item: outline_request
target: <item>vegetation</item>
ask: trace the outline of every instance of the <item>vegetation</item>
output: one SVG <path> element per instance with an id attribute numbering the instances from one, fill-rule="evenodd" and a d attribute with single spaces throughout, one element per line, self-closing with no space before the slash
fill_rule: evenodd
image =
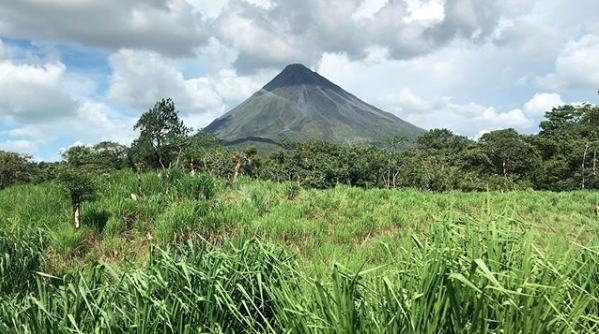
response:
<path id="1" fill-rule="evenodd" d="M 71 200 L 73 211 L 73 225 L 75 230 L 80 229 L 80 210 L 81 204 L 87 197 L 93 193 L 93 185 L 89 176 L 85 174 L 85 172 L 75 170 L 68 168 L 61 168 L 58 174 L 57 180 L 64 190 L 69 196 Z"/>
<path id="2" fill-rule="evenodd" d="M 312 141 L 296 143 L 280 142 L 281 149 L 265 157 L 254 147 L 248 147 L 238 153 L 224 146 L 213 136 L 201 133 L 189 137 L 191 129 L 187 128 L 179 118 L 173 102 L 169 99 L 160 101 L 139 120 L 135 127 L 141 134 L 130 148 L 114 143 L 106 142 L 89 147 L 75 146 L 63 152 L 64 163 L 76 169 L 94 173 L 99 173 L 130 168 L 136 170 L 164 169 L 167 180 L 171 169 L 182 168 L 194 173 L 208 173 L 220 178 L 235 179 L 237 174 L 265 180 L 297 182 L 306 188 L 326 189 L 340 184 L 368 188 L 415 188 L 424 190 L 443 191 L 455 190 L 474 191 L 527 189 L 560 191 L 599 189 L 599 107 L 587 104 L 578 106 L 563 106 L 547 113 L 538 135 L 522 135 L 511 129 L 499 130 L 484 134 L 477 142 L 443 129 L 434 129 L 421 136 L 407 149 L 400 149 L 407 140 L 400 137 L 391 137 L 383 146 L 363 145 L 345 146 L 324 141 Z M 28 157 L 2 151 L 0 158 L 7 162 L 0 167 L 0 187 L 18 183 L 49 181 L 57 176 L 55 165 L 40 164 L 37 168 Z"/>
<path id="3" fill-rule="evenodd" d="M 35 165 L 32 162 L 30 156 L 17 154 L 18 153 L 0 151 L 0 190 L 17 183 L 25 183 L 33 181 L 36 171 Z"/>
<path id="4" fill-rule="evenodd" d="M 172 332 L 380 332 L 437 333 L 520 332 L 535 333 L 596 332 L 599 326 L 599 238 L 598 219 L 594 210 L 599 194 L 588 192 L 555 193 L 530 191 L 474 193 L 453 192 L 441 194 L 415 190 L 365 190 L 340 185 L 327 190 L 304 190 L 288 182 L 256 181 L 244 176 L 230 188 L 226 180 L 174 170 L 170 193 L 165 195 L 165 183 L 158 172 L 142 174 L 142 199 L 134 200 L 128 195 L 138 190 L 136 173 L 125 171 L 97 177 L 98 190 L 94 200 L 83 204 L 82 227 L 78 232 L 69 227 L 70 200 L 60 195 L 63 189 L 57 183 L 15 186 L 0 192 L 0 237 L 3 296 L 0 300 L 0 333 L 46 332 Z"/>
<path id="5" fill-rule="evenodd" d="M 347 147 L 326 142 L 282 143 L 284 148 L 264 158 L 253 146 L 235 153 L 209 135 L 189 136 L 189 130 L 180 120 L 171 100 L 163 100 L 141 118 L 137 125 L 141 135 L 131 148 L 112 143 L 67 149 L 60 164 L 34 164 L 29 157 L 2 151 L 0 203 L 0 333 L 282 333 L 597 333 L 599 329 L 599 202 L 597 167 L 599 108 L 590 105 L 561 107 L 549 113 L 538 135 L 524 136 L 511 129 L 490 132 L 476 142 L 445 130 L 432 130 L 402 151 L 403 138 L 391 138 L 385 147 L 365 145 Z"/>

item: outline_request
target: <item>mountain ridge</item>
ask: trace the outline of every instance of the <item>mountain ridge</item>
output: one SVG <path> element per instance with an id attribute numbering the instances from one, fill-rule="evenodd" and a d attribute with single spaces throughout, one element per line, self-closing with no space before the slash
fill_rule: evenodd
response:
<path id="1" fill-rule="evenodd" d="M 396 116 L 370 105 L 344 90 L 339 86 L 301 64 L 291 64 L 258 91 L 242 103 L 214 121 L 203 132 L 211 133 L 226 143 L 242 144 L 246 138 L 248 142 L 255 142 L 257 138 L 264 142 L 275 143 L 282 140 L 301 141 L 320 139 L 344 144 L 367 143 L 379 143 L 390 137 L 398 135 L 413 140 L 426 131 L 400 119 Z"/>

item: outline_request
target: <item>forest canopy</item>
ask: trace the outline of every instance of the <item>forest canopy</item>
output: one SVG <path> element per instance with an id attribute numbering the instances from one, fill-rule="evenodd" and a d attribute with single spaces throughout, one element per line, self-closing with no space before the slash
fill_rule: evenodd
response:
<path id="1" fill-rule="evenodd" d="M 0 189 L 17 183 L 38 182 L 55 178 L 57 164 L 96 173 L 102 173 L 128 168 L 136 170 L 175 169 L 195 173 L 202 172 L 229 179 L 238 174 L 254 178 L 296 182 L 307 188 L 328 188 L 340 184 L 369 188 L 413 188 L 437 191 L 459 190 L 470 191 L 530 189 L 560 191 L 599 188 L 598 162 L 599 140 L 599 107 L 589 104 L 561 106 L 546 113 L 538 134 L 530 135 L 520 134 L 513 129 L 498 130 L 486 133 L 477 141 L 456 134 L 446 129 L 432 129 L 403 150 L 399 149 L 405 140 L 400 137 L 392 137 L 384 144 L 347 146 L 324 141 L 288 142 L 280 143 L 280 149 L 266 154 L 251 146 L 237 151 L 225 146 L 216 138 L 201 131 L 193 134 L 180 118 L 172 100 L 161 100 L 139 119 L 135 127 L 141 132 L 130 148 L 110 141 L 91 146 L 74 146 L 62 152 L 63 161 L 56 164 L 35 163 L 29 156 L 0 151 Z"/>

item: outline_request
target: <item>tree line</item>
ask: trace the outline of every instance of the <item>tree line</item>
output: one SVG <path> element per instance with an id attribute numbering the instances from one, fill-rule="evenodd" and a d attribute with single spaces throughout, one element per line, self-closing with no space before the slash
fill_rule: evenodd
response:
<path id="1" fill-rule="evenodd" d="M 56 179 L 73 180 L 72 169 L 78 173 L 99 174 L 127 168 L 131 168 L 139 172 L 158 169 L 164 170 L 166 175 L 175 170 L 193 173 L 207 173 L 233 181 L 239 175 L 282 182 L 287 181 L 296 182 L 307 188 L 329 188 L 339 184 L 369 188 L 415 188 L 436 191 L 460 190 L 471 191 L 531 189 L 561 191 L 599 188 L 599 107 L 591 104 L 561 106 L 546 113 L 538 134 L 524 135 L 510 129 L 488 132 L 476 141 L 456 134 L 446 129 L 434 129 L 419 138 L 404 150 L 405 138 L 392 137 L 383 145 L 362 145 L 346 146 L 324 141 L 290 142 L 280 143 L 281 148 L 265 156 L 260 155 L 256 146 L 237 151 L 225 146 L 215 137 L 200 131 L 194 134 L 181 120 L 172 100 L 166 99 L 159 102 L 139 119 L 135 126 L 140 135 L 130 147 L 110 142 L 103 142 L 93 146 L 75 146 L 62 152 L 63 161 L 59 163 L 33 163 L 30 156 L 0 151 L 0 189 L 16 183 L 39 182 Z"/>

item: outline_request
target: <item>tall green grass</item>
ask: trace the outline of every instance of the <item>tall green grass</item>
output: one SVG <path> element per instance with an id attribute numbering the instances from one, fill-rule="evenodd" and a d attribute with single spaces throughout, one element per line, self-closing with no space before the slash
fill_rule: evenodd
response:
<path id="1" fill-rule="evenodd" d="M 535 245 L 529 229 L 518 222 L 505 220 L 496 222 L 472 221 L 461 223 L 437 223 L 422 237 L 413 236 L 401 249 L 398 261 L 381 268 L 354 272 L 336 264 L 329 279 L 322 280 L 306 276 L 290 252 L 253 240 L 240 245 L 208 250 L 191 243 L 186 246 L 152 251 L 146 267 L 126 273 L 102 264 L 96 265 L 88 272 L 65 278 L 39 277 L 37 292 L 0 302 L 0 332 L 5 333 L 272 333 L 290 332 L 295 333 L 595 333 L 599 328 L 599 259 L 596 239 L 587 247 L 574 247 L 565 254 L 543 253 Z"/>
<path id="2" fill-rule="evenodd" d="M 11 187 L 0 192 L 0 333 L 479 333 L 599 333 L 599 218 L 595 212 L 599 194 L 591 192 L 436 193 L 411 190 L 367 190 L 341 186 L 326 190 L 305 190 L 292 183 L 278 183 L 241 178 L 234 186 L 208 175 L 170 174 L 149 173 L 142 175 L 141 186 L 132 172 L 122 172 L 98 177 L 96 197 L 82 206 L 83 230 L 76 232 L 71 229 L 70 204 L 54 183 Z"/>

